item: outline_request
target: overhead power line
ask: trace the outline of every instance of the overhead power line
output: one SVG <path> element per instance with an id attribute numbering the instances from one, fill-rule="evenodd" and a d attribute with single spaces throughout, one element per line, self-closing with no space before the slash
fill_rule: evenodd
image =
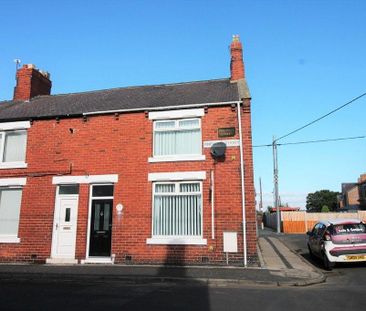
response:
<path id="1" fill-rule="evenodd" d="M 293 142 L 278 144 L 278 141 L 287 137 L 306 128 L 319 121 L 327 117 L 345 107 L 365 96 L 366 96 L 366 92 L 365 92 L 333 110 L 310 122 L 276 139 L 273 137 L 272 144 L 262 145 L 257 147 L 272 147 L 273 151 L 273 169 L 274 191 L 274 205 L 276 208 L 277 213 L 276 217 L 277 221 L 277 233 L 280 233 L 281 228 L 280 227 L 280 210 L 279 208 L 280 204 L 279 200 L 278 173 L 278 162 L 277 147 L 280 145 L 287 145 L 304 144 L 326 142 L 344 140 L 356 139 L 365 138 L 365 136 L 352 137 L 340 138 L 327 139 L 307 141 Z"/>
<path id="2" fill-rule="evenodd" d="M 345 137 L 333 138 L 317 140 L 312 140 L 295 142 L 279 143 L 277 143 L 278 146 L 285 145 L 295 145 L 302 144 L 317 143 L 328 142 L 341 141 L 358 139 L 362 139 L 366 138 L 366 135 L 361 136 Z M 274 145 L 270 144 L 265 144 L 263 145 L 254 145 L 253 148 L 256 147 L 271 147 Z"/>
<path id="3" fill-rule="evenodd" d="M 275 140 L 276 141 L 278 141 L 295 133 L 317 122 L 338 111 L 356 101 L 365 96 L 366 96 L 366 92 L 356 97 L 342 105 L 337 108 L 318 118 L 308 123 L 303 126 L 292 131 L 287 134 L 280 137 Z"/>
<path id="4" fill-rule="evenodd" d="M 316 140 L 304 141 L 296 142 L 280 143 L 278 144 L 279 146 L 284 145 L 295 145 L 302 144 L 315 143 L 328 142 L 339 141 L 350 140 L 366 138 L 366 136 L 357 136 L 353 137 L 340 138 L 328 139 Z"/>

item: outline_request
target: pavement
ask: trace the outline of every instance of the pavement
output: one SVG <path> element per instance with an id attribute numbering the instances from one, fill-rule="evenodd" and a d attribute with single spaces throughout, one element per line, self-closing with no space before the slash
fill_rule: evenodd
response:
<path id="1" fill-rule="evenodd" d="M 269 286 L 307 286 L 321 283 L 326 281 L 325 275 L 318 269 L 290 249 L 280 240 L 280 236 L 269 229 L 259 231 L 258 248 L 258 255 L 260 263 L 260 267 L 203 266 L 171 267 L 173 266 L 113 265 L 77 265 L 23 264 L 0 264 L 0 280 L 25 279 L 38 279 L 57 280 L 61 278 L 69 280 L 116 280 L 135 284 L 160 282 L 176 282 L 193 285 L 222 286 L 264 285 Z"/>
<path id="2" fill-rule="evenodd" d="M 282 233 L 278 234 L 273 231 L 273 230 L 265 228 L 264 230 L 259 230 L 258 247 L 258 255 L 261 268 L 268 270 L 271 275 L 276 276 L 282 276 L 283 280 L 278 285 L 306 286 L 313 285 L 325 282 L 326 281 L 326 277 L 322 271 L 310 263 L 304 258 L 298 254 L 295 250 L 289 248 L 281 239 L 283 235 Z"/>

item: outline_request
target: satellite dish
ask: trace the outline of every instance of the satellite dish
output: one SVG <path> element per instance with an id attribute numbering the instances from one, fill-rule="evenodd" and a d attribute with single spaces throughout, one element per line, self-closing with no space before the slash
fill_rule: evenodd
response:
<path id="1" fill-rule="evenodd" d="M 226 144 L 222 142 L 216 142 L 218 143 L 214 143 L 211 147 L 211 153 L 212 157 L 216 159 L 217 158 L 224 158 L 225 156 L 226 148 Z"/>

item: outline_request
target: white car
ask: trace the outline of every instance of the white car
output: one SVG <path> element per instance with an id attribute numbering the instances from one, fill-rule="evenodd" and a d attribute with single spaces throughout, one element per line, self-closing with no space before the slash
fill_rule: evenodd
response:
<path id="1" fill-rule="evenodd" d="M 316 224 L 312 230 L 307 232 L 307 245 L 311 256 L 322 258 L 325 269 L 331 270 L 337 262 L 349 262 L 366 261 L 366 225 L 358 219 L 338 219 L 334 220 L 322 221 Z"/>

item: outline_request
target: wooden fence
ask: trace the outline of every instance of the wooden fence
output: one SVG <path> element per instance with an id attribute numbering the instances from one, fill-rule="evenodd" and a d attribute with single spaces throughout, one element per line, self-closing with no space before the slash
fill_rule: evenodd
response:
<path id="1" fill-rule="evenodd" d="M 356 218 L 361 220 L 366 221 L 366 211 L 360 211 L 352 213 L 308 213 L 304 211 L 300 211 L 298 212 L 281 212 L 281 231 L 285 233 L 305 233 L 309 230 L 311 230 L 316 223 L 322 220 L 334 219 L 343 218 Z M 265 219 L 266 226 L 271 228 L 276 229 L 277 225 L 276 217 L 277 218 L 276 212 L 270 214 L 266 214 Z"/>

